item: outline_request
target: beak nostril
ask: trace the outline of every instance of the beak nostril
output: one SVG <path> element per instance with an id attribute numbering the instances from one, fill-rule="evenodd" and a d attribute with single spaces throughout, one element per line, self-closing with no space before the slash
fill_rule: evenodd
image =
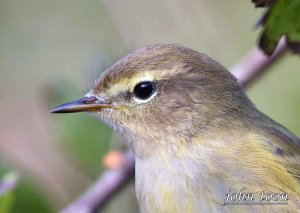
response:
<path id="1" fill-rule="evenodd" d="M 84 99 L 81 101 L 85 104 L 93 104 L 97 103 L 97 101 L 98 99 L 94 97 L 88 97 Z"/>

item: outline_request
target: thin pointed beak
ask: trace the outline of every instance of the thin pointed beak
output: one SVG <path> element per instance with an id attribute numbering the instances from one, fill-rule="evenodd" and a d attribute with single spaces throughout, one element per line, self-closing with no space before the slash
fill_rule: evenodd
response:
<path id="1" fill-rule="evenodd" d="M 67 113 L 82 112 L 99 111 L 104 108 L 112 108 L 112 106 L 111 104 L 103 103 L 96 103 L 96 99 L 94 98 L 90 98 L 86 97 L 81 99 L 64 104 L 58 106 L 54 108 L 49 112 L 54 113 Z"/>

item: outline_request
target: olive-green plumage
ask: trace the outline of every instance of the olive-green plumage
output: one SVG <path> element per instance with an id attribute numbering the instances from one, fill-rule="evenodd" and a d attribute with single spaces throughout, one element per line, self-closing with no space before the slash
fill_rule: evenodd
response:
<path id="1" fill-rule="evenodd" d="M 130 54 L 122 59 L 101 75 L 93 88 L 87 93 L 86 98 L 90 100 L 84 104 L 95 104 L 95 108 L 89 112 L 111 126 L 123 136 L 124 140 L 134 152 L 136 157 L 136 192 L 141 212 L 263 212 L 267 211 L 278 212 L 297 212 L 300 208 L 300 140 L 286 129 L 259 111 L 248 98 L 235 78 L 223 67 L 218 63 L 205 55 L 179 45 L 165 45 L 161 44 L 146 47 Z M 282 193 L 288 193 L 287 203 L 276 205 L 264 205 L 241 201 L 242 205 L 223 205 L 229 192 L 239 192 L 243 189 L 247 192 L 256 194 L 255 201 L 261 201 L 258 196 L 263 192 Z M 146 98 L 139 98 L 137 85 L 146 82 L 143 86 L 151 87 L 154 91 Z M 105 105 L 103 109 L 100 104 Z"/>

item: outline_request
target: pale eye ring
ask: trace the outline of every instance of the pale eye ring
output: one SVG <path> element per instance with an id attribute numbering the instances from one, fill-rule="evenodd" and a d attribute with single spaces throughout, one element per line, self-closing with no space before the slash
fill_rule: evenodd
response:
<path id="1" fill-rule="evenodd" d="M 148 81 L 144 81 L 139 83 L 135 86 L 133 91 L 136 98 L 142 100 L 147 100 L 152 97 L 156 90 L 156 87 L 154 82 Z"/>

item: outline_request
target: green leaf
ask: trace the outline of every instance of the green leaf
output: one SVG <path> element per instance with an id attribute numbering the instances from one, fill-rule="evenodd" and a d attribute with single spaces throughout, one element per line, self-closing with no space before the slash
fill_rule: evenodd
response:
<path id="1" fill-rule="evenodd" d="M 0 212 L 3 213 L 7 213 L 11 212 L 11 208 L 14 200 L 14 196 L 13 192 L 8 192 L 6 193 L 0 197 Z"/>
<path id="2" fill-rule="evenodd" d="M 287 40 L 287 44 L 290 49 L 295 53 L 300 53 L 300 0 L 277 0 L 272 2 L 273 3 L 264 16 L 263 15 L 262 22 L 264 28 L 259 41 L 259 46 L 266 54 L 271 55 L 274 51 L 278 43 L 282 36 L 285 36 Z"/>

